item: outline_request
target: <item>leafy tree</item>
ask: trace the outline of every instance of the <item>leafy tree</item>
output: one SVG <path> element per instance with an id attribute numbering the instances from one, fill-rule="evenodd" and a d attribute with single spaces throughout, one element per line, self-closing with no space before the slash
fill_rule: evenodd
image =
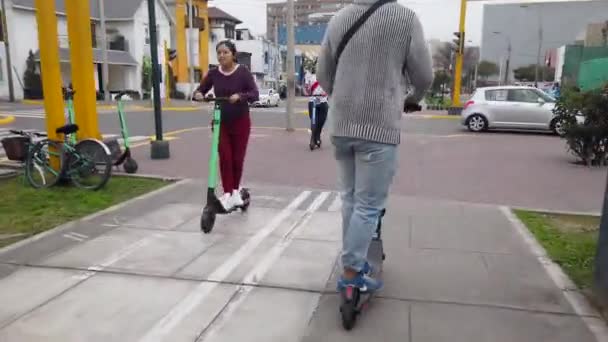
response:
<path id="1" fill-rule="evenodd" d="M 451 82 L 451 76 L 446 71 L 442 70 L 439 70 L 435 72 L 434 79 L 432 84 L 431 89 L 432 94 L 436 94 L 442 92 L 443 85 L 448 84 Z"/>
<path id="2" fill-rule="evenodd" d="M 566 140 L 569 151 L 579 158 L 580 161 L 588 166 L 601 166 L 607 164 L 608 148 L 608 82 L 603 89 L 597 89 L 585 92 L 581 92 L 576 88 L 563 90 L 554 110 L 556 117 L 556 122 L 562 125 L 563 131 L 562 137 Z M 577 120 L 577 116 L 581 116 L 585 119 L 582 123 Z"/>
<path id="3" fill-rule="evenodd" d="M 514 70 L 514 76 L 516 80 L 521 81 L 534 81 L 536 78 L 536 64 L 531 64 L 526 66 L 521 67 Z M 555 69 L 550 67 L 542 66 L 539 70 L 539 76 L 541 79 L 541 81 L 553 81 L 554 77 Z M 544 74 L 544 80 L 542 79 Z"/>
<path id="4" fill-rule="evenodd" d="M 478 68 L 478 76 L 484 79 L 486 79 L 491 76 L 499 74 L 499 68 L 497 64 L 489 61 L 484 60 L 479 63 Z"/>
<path id="5" fill-rule="evenodd" d="M 152 88 L 152 65 L 151 58 L 147 56 L 144 56 L 142 66 L 142 82 L 141 86 L 144 93 L 150 93 Z"/>
<path id="6" fill-rule="evenodd" d="M 26 61 L 26 69 L 24 75 L 24 86 L 30 93 L 34 94 L 41 93 L 42 89 L 42 80 L 41 75 L 37 73 L 36 68 L 37 63 L 36 63 L 34 55 L 31 49 L 29 51 L 28 57 Z"/>

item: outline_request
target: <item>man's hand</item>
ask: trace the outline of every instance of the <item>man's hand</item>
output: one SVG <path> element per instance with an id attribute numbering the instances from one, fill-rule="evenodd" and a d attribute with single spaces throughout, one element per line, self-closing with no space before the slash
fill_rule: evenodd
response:
<path id="1" fill-rule="evenodd" d="M 233 94 L 231 97 L 230 95 L 229 102 L 233 104 L 239 101 L 241 98 L 239 94 Z"/>
<path id="2" fill-rule="evenodd" d="M 195 91 L 193 95 L 194 100 L 198 101 L 202 101 L 204 100 L 204 96 L 201 92 L 197 91 Z"/>

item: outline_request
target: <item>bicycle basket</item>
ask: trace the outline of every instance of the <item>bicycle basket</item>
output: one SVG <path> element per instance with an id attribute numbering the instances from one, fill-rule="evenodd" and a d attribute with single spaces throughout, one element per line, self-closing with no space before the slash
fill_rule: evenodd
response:
<path id="1" fill-rule="evenodd" d="M 30 140 L 28 137 L 20 136 L 13 136 L 2 139 L 2 145 L 6 153 L 6 156 L 9 160 L 14 161 L 24 162 L 27 157 L 28 151 L 27 147 Z"/>

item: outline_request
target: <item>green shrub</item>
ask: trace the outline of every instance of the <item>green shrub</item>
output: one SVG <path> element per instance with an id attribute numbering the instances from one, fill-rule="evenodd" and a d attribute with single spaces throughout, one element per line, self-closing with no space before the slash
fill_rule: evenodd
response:
<path id="1" fill-rule="evenodd" d="M 580 161 L 589 166 L 603 166 L 608 164 L 608 84 L 602 89 L 598 89 L 585 92 L 581 92 L 576 88 L 567 89 L 563 92 L 556 105 L 554 112 L 558 121 L 562 123 L 564 130 L 563 138 L 566 140 L 569 151 L 579 158 Z M 582 116 L 585 122 L 579 123 L 576 116 Z"/>

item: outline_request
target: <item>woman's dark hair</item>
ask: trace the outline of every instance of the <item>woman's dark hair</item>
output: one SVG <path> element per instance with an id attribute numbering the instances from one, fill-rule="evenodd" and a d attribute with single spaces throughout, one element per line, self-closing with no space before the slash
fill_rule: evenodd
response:
<path id="1" fill-rule="evenodd" d="M 238 62 L 237 59 L 237 52 L 236 45 L 232 42 L 229 40 L 223 40 L 216 45 L 216 53 L 219 48 L 219 47 L 223 45 L 230 50 L 234 57 L 234 61 L 235 63 Z"/>

